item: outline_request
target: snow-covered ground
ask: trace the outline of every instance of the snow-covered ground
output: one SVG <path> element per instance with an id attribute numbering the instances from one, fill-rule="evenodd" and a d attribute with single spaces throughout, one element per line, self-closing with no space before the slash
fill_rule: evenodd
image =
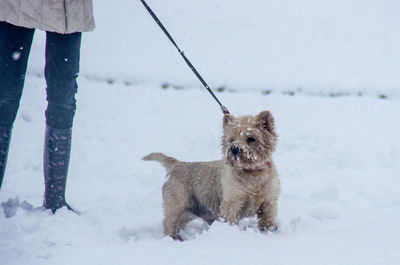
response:
<path id="1" fill-rule="evenodd" d="M 190 223 L 184 234 L 187 241 L 180 243 L 163 236 L 161 224 L 162 219 L 161 192 L 165 171 L 158 163 L 141 161 L 141 157 L 152 151 L 161 151 L 185 161 L 211 160 L 220 158 L 221 114 L 218 106 L 198 82 L 163 34 L 156 26 L 138 1 L 120 0 L 117 5 L 111 1 L 97 0 L 95 4 L 97 30 L 84 38 L 77 114 L 74 123 L 72 154 L 68 182 L 67 201 L 82 213 L 80 217 L 62 208 L 57 214 L 28 208 L 41 206 L 44 189 L 42 171 L 42 156 L 44 132 L 45 82 L 42 74 L 44 34 L 37 31 L 20 109 L 14 128 L 6 175 L 0 194 L 0 203 L 16 215 L 7 218 L 0 207 L 0 265 L 173 264 L 255 264 L 393 265 L 400 264 L 400 179 L 400 100 L 399 1 L 312 1 L 282 1 L 206 0 L 200 1 L 156 0 L 148 1 L 212 87 L 226 86 L 225 92 L 216 94 L 234 115 L 254 114 L 267 109 L 275 115 L 279 141 L 274 157 L 280 176 L 282 187 L 278 216 L 280 227 L 279 233 L 260 233 L 256 228 L 256 219 L 244 219 L 238 227 L 216 222 L 211 227 L 198 220 Z M 169 83 L 178 87 L 161 88 L 161 83 Z M 7 201 L 16 205 L 6 207 Z"/>
<path id="2" fill-rule="evenodd" d="M 374 264 L 399 264 L 400 213 L 399 182 L 400 139 L 399 100 L 362 97 L 324 98 L 306 96 L 264 95 L 254 92 L 218 93 L 221 99 L 235 115 L 254 113 L 267 109 L 274 113 L 280 139 L 277 151 L 274 156 L 282 183 L 282 193 L 279 205 L 280 232 L 276 234 L 262 234 L 255 229 L 255 219 L 244 220 L 239 227 L 217 222 L 210 227 L 199 221 L 190 224 L 185 234 L 188 241 L 181 243 L 162 236 L 161 186 L 164 180 L 164 169 L 156 163 L 140 161 L 142 156 L 152 151 L 161 151 L 188 161 L 216 159 L 220 157 L 221 115 L 217 106 L 205 90 L 195 89 L 184 90 L 164 89 L 155 85 L 127 85 L 92 81 L 81 78 L 73 142 L 73 150 L 68 185 L 67 200 L 82 213 L 81 217 L 62 209 L 54 215 L 47 212 L 25 210 L 18 208 L 15 216 L 7 218 L 0 212 L 0 258 L 3 265 L 26 264 L 233 264 Z M 0 195 L 1 203 L 18 196 L 21 203 L 25 200 L 34 206 L 40 206 L 44 189 L 41 165 L 44 125 L 43 113 L 45 102 L 43 90 L 44 79 L 29 75 L 19 115 L 15 125 L 6 177 Z"/>

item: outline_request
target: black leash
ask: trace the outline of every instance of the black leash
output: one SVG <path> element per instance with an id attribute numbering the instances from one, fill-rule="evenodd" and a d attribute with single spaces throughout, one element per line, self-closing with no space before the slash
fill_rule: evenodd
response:
<path id="1" fill-rule="evenodd" d="M 144 6 L 156 22 L 172 43 L 176 48 L 187 64 L 194 73 L 204 86 L 217 102 L 220 105 L 221 109 L 224 114 L 229 114 L 229 112 L 227 108 L 221 104 L 221 103 L 212 91 L 208 85 L 195 68 L 192 64 L 187 58 L 184 53 L 177 45 L 174 40 L 169 33 L 155 14 L 145 1 L 146 0 L 141 0 Z"/>

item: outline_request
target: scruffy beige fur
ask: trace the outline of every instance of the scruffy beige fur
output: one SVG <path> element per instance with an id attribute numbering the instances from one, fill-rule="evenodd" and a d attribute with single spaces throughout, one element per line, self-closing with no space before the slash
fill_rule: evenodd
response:
<path id="1" fill-rule="evenodd" d="M 244 116 L 235 118 L 231 115 L 224 115 L 223 122 L 222 153 L 225 159 L 208 162 L 183 162 L 160 153 L 151 153 L 142 159 L 147 160 L 159 161 L 167 170 L 167 180 L 163 186 L 162 191 L 164 203 L 164 233 L 177 240 L 182 240 L 179 232 L 188 222 L 197 217 L 201 218 L 210 224 L 214 221 L 221 218 L 232 224 L 237 224 L 241 218 L 257 215 L 259 220 L 259 230 L 274 229 L 277 212 L 277 202 L 280 191 L 280 185 L 276 169 L 270 154 L 275 150 L 277 138 L 274 125 L 274 119 L 270 111 L 265 111 L 255 116 Z"/>

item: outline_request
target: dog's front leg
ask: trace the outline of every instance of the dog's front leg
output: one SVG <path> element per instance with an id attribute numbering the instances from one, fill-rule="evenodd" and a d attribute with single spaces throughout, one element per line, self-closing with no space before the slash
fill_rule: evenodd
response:
<path id="1" fill-rule="evenodd" d="M 220 208 L 220 213 L 221 217 L 231 224 L 238 224 L 240 217 L 240 211 L 243 205 L 242 200 L 239 198 L 235 198 L 231 199 L 222 200 Z"/>
<path id="2" fill-rule="evenodd" d="M 259 219 L 258 225 L 261 232 L 266 230 L 271 231 L 276 231 L 277 227 L 275 221 L 277 214 L 277 204 L 276 200 L 271 202 L 265 202 L 262 204 L 257 212 L 257 215 Z"/>

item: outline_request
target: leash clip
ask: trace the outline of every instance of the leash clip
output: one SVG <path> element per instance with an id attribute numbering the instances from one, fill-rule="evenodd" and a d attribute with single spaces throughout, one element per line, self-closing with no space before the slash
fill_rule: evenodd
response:
<path id="1" fill-rule="evenodd" d="M 221 109 L 224 115 L 225 114 L 230 114 L 228 110 L 225 106 L 221 105 Z"/>

